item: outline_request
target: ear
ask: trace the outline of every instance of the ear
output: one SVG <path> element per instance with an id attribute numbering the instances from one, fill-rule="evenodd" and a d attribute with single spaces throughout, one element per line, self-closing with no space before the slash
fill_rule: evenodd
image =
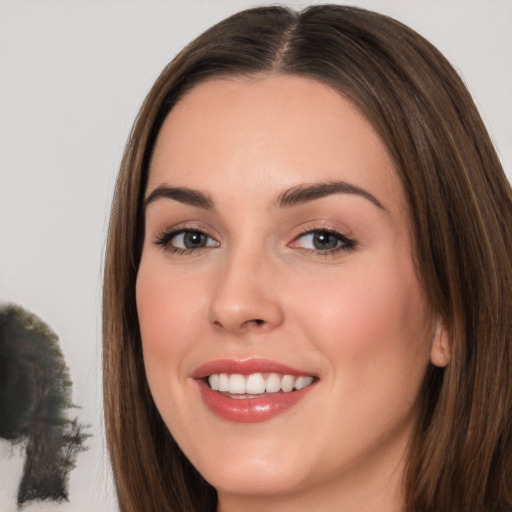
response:
<path id="1" fill-rule="evenodd" d="M 444 367 L 449 364 L 451 357 L 451 342 L 449 336 L 447 327 L 443 319 L 439 317 L 435 320 L 431 351 L 431 356 L 430 358 L 433 365 L 440 367 Z"/>

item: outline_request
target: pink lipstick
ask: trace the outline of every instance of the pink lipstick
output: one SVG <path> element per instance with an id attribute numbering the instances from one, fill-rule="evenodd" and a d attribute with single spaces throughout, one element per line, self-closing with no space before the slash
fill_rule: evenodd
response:
<path id="1" fill-rule="evenodd" d="M 209 362 L 198 368 L 192 375 L 198 386 L 201 397 L 206 406 L 216 415 L 229 421 L 248 423 L 265 421 L 283 413 L 304 398 L 315 387 L 318 377 L 309 371 L 293 368 L 273 361 L 261 359 L 252 359 L 240 361 L 226 359 Z"/>

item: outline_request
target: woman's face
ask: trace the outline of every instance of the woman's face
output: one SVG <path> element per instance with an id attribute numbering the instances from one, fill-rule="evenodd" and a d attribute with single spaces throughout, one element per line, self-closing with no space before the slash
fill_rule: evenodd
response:
<path id="1" fill-rule="evenodd" d="M 297 500 L 303 507 L 308 496 L 329 504 L 357 492 L 382 504 L 399 498 L 398 484 L 417 411 L 415 403 L 428 363 L 445 364 L 441 348 L 444 332 L 430 314 L 413 266 L 407 205 L 391 159 L 373 128 L 351 103 L 334 90 L 318 82 L 297 76 L 269 76 L 258 79 L 218 79 L 198 85 L 173 108 L 159 134 L 151 164 L 146 196 L 144 245 L 137 281 L 137 303 L 147 377 L 156 404 L 171 433 L 194 466 L 218 490 L 221 505 L 244 500 Z"/>

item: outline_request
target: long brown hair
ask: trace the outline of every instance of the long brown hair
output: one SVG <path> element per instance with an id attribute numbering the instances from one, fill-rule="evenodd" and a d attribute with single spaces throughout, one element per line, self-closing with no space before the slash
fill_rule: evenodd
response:
<path id="1" fill-rule="evenodd" d="M 408 201 L 418 275 L 434 312 L 442 317 L 450 334 L 453 355 L 447 369 L 429 368 L 419 400 L 420 415 L 404 479 L 406 510 L 417 512 L 476 512 L 512 509 L 512 193 L 480 116 L 463 82 L 439 51 L 415 32 L 393 19 L 361 9 L 327 5 L 310 7 L 299 13 L 282 7 L 255 8 L 235 15 L 212 27 L 182 51 L 162 72 L 143 104 L 126 147 L 112 207 L 105 265 L 103 308 L 105 420 L 108 444 L 121 511 L 214 511 L 217 496 L 180 451 L 156 409 L 146 383 L 135 300 L 135 282 L 141 253 L 144 220 L 141 207 L 153 144 L 166 115 L 189 89 L 208 78 L 230 75 L 294 74 L 310 77 L 334 87 L 354 102 L 378 131 L 393 158 Z"/>

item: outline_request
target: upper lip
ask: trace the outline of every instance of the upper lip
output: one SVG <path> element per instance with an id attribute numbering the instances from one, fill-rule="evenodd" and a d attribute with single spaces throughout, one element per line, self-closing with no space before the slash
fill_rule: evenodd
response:
<path id="1" fill-rule="evenodd" d="M 276 373 L 299 376 L 317 376 L 312 372 L 291 367 L 268 359 L 254 358 L 242 360 L 226 359 L 222 359 L 206 362 L 193 371 L 192 378 L 197 379 L 202 379 L 212 374 L 224 373 L 231 374 L 239 374 L 246 375 L 256 373 Z"/>

